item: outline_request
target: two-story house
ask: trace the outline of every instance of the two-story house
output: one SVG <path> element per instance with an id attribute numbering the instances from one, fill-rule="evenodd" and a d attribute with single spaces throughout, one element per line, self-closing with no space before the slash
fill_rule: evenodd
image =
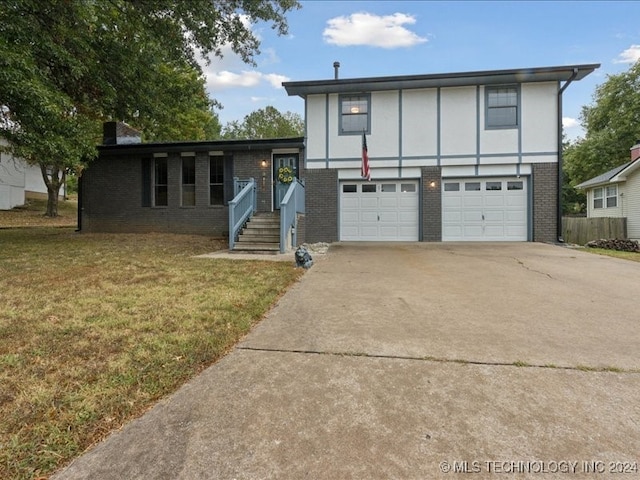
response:
<path id="1" fill-rule="evenodd" d="M 569 85 L 594 71 L 599 64 L 407 76 L 343 79 L 336 78 L 327 80 L 284 82 L 288 95 L 302 97 L 305 102 L 306 141 L 302 173 L 306 186 L 305 241 L 527 241 L 556 242 L 560 236 L 561 217 L 559 197 L 562 162 L 562 94 Z M 370 164 L 371 180 L 364 179 L 361 172 L 364 138 Z"/>

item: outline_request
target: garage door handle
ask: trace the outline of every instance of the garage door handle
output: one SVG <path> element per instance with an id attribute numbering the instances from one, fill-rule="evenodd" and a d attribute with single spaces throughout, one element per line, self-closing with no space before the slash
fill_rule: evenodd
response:
<path id="1" fill-rule="evenodd" d="M 484 214 L 482 214 L 482 215 L 482 219 L 484 222 L 485 218 Z"/>

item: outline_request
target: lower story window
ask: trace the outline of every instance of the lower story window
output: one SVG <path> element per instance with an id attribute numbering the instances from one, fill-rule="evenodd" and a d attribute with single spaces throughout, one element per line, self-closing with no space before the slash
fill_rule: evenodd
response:
<path id="1" fill-rule="evenodd" d="M 155 158 L 154 167 L 154 206 L 168 206 L 168 173 L 167 158 L 159 157 Z"/>
<path id="2" fill-rule="evenodd" d="M 210 205 L 224 205 L 224 156 L 220 155 L 216 155 L 214 156 L 210 156 L 209 163 L 209 179 Z"/>
<path id="3" fill-rule="evenodd" d="M 608 208 L 612 208 L 617 207 L 617 185 L 613 185 L 615 186 L 608 186 L 606 189 L 606 207 Z"/>
<path id="4" fill-rule="evenodd" d="M 184 156 L 182 159 L 182 206 L 196 206 L 195 191 L 195 179 L 196 173 L 195 160 L 195 156 Z"/>

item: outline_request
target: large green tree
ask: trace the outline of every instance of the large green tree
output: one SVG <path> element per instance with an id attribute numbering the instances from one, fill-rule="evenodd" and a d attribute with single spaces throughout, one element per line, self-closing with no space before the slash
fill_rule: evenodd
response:
<path id="1" fill-rule="evenodd" d="M 564 151 L 564 166 L 568 178 L 575 185 L 614 168 L 629 161 L 629 150 L 640 136 L 640 60 L 627 71 L 616 75 L 610 75 L 605 82 L 597 87 L 593 97 L 593 103 L 582 108 L 581 123 L 585 131 L 585 138 L 567 145 Z"/>
<path id="2" fill-rule="evenodd" d="M 156 140 L 199 139 L 218 135 L 221 127 L 212 109 L 214 102 L 206 96 L 202 72 L 198 64 L 198 56 L 221 55 L 221 48 L 226 44 L 247 63 L 253 63 L 254 56 L 259 53 L 259 42 L 251 29 L 251 24 L 260 21 L 270 22 L 281 35 L 287 32 L 286 12 L 299 6 L 295 0 L 191 0 L 184 2 L 169 0 L 138 1 L 134 0 L 4 0 L 0 9 L 0 135 L 9 141 L 7 149 L 41 168 L 49 193 L 48 215 L 56 216 L 59 189 L 65 173 L 78 167 L 95 155 L 95 145 L 100 141 L 100 125 L 107 120 L 123 120 L 143 130 L 147 138 Z"/>
<path id="3" fill-rule="evenodd" d="M 272 106 L 268 106 L 263 109 L 260 109 L 245 116 L 243 121 L 232 121 L 228 123 L 223 127 L 222 132 L 223 138 L 230 139 L 250 139 L 277 138 L 298 137 L 304 135 L 304 122 L 302 118 L 299 114 L 288 112 L 282 113 Z"/>

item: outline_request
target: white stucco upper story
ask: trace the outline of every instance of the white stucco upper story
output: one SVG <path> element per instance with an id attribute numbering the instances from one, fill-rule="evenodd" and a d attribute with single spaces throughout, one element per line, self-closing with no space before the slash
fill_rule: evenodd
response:
<path id="1" fill-rule="evenodd" d="M 283 83 L 290 95 L 299 95 L 305 99 L 306 135 L 306 168 L 358 168 L 362 145 L 362 131 L 366 133 L 369 157 L 373 166 L 389 168 L 432 166 L 444 167 L 518 165 L 557 162 L 561 132 L 561 91 L 571 82 L 583 78 L 600 65 L 581 65 L 575 66 L 400 77 L 292 82 Z"/>

